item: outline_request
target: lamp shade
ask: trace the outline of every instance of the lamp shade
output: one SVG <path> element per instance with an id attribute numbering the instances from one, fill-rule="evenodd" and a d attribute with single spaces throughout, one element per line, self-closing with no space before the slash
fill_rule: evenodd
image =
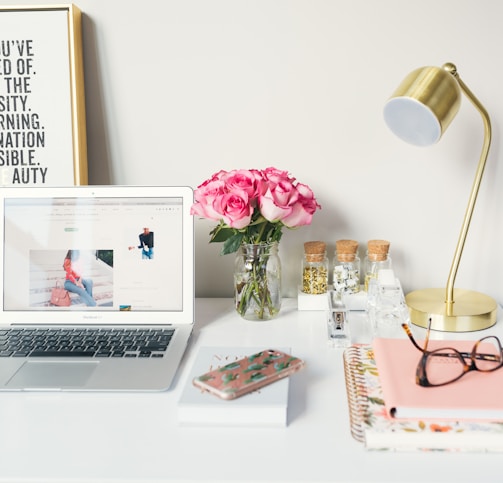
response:
<path id="1" fill-rule="evenodd" d="M 384 119 L 391 131 L 401 139 L 411 144 L 419 146 L 426 146 L 436 143 L 441 137 L 459 110 L 461 99 L 461 91 L 458 83 L 451 73 L 441 67 L 422 67 L 412 72 L 405 78 L 386 103 L 384 109 Z"/>

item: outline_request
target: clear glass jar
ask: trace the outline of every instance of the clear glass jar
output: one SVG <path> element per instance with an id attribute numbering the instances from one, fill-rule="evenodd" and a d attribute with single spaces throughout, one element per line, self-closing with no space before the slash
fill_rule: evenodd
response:
<path id="1" fill-rule="evenodd" d="M 307 294 L 323 294 L 327 293 L 328 281 L 328 260 L 326 254 L 326 243 L 319 241 L 312 241 L 304 243 L 304 257 L 302 261 L 302 291 Z"/>
<path id="2" fill-rule="evenodd" d="M 278 242 L 271 243 L 251 244 L 242 244 L 236 255 L 234 269 L 235 303 L 237 312 L 246 320 L 267 320 L 276 317 L 280 311 L 282 299 L 281 286 L 281 264 L 278 252 Z"/>
<path id="3" fill-rule="evenodd" d="M 364 288 L 366 292 L 368 289 L 369 281 L 373 278 L 377 278 L 379 270 L 384 269 L 392 269 L 392 261 L 389 252 L 390 242 L 385 240 L 369 240 L 367 247 L 367 254 L 364 261 L 364 272 L 365 276 L 364 283 Z"/>
<path id="4" fill-rule="evenodd" d="M 358 246 L 358 242 L 351 240 L 338 240 L 336 243 L 336 250 L 333 263 L 332 274 L 332 281 L 334 290 L 339 293 L 358 293 L 360 290 L 360 259 L 357 254 Z"/>

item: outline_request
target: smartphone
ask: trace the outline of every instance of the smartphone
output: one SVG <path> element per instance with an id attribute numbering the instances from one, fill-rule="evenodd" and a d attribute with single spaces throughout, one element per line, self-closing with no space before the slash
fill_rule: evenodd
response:
<path id="1" fill-rule="evenodd" d="M 212 370 L 193 379 L 193 384 L 201 389 L 226 400 L 237 398 L 293 374 L 305 366 L 304 361 L 287 353 L 277 350 L 267 349 L 227 364 L 219 368 Z"/>

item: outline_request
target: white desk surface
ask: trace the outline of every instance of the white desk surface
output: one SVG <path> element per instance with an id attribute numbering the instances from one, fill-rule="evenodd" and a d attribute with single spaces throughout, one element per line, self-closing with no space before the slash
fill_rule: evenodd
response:
<path id="1" fill-rule="evenodd" d="M 350 434 L 342 361 L 342 350 L 327 347 L 326 316 L 324 312 L 298 312 L 294 298 L 284 301 L 281 315 L 273 321 L 253 322 L 243 320 L 235 314 L 231 299 L 201 299 L 196 301 L 197 322 L 194 335 L 172 389 L 162 393 L 5 393 L 0 395 L 0 482 L 146 482 L 190 481 L 237 482 L 243 481 L 324 482 L 424 482 L 428 481 L 477 482 L 503 481 L 502 455 L 481 453 L 418 452 L 408 453 L 366 451 Z M 292 377 L 290 388 L 289 427 L 282 428 L 183 427 L 177 423 L 177 402 L 198 349 L 201 345 L 291 347 L 292 352 L 306 361 L 306 368 Z M 467 335 L 471 339 L 502 332 L 500 320 L 492 329 Z M 358 337 L 367 337 L 363 331 Z"/>

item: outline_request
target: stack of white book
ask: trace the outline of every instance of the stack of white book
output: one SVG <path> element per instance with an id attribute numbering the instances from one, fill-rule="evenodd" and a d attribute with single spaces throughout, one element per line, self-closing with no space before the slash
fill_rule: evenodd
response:
<path id="1" fill-rule="evenodd" d="M 178 405 L 178 419 L 181 424 L 200 425 L 245 426 L 272 426 L 285 427 L 288 423 L 288 404 L 289 378 L 285 378 L 242 397 L 231 400 L 224 400 L 201 390 L 195 387 L 191 382 L 195 377 L 264 349 L 264 347 L 201 347 L 183 389 Z M 288 348 L 274 348 L 287 352 Z"/>

